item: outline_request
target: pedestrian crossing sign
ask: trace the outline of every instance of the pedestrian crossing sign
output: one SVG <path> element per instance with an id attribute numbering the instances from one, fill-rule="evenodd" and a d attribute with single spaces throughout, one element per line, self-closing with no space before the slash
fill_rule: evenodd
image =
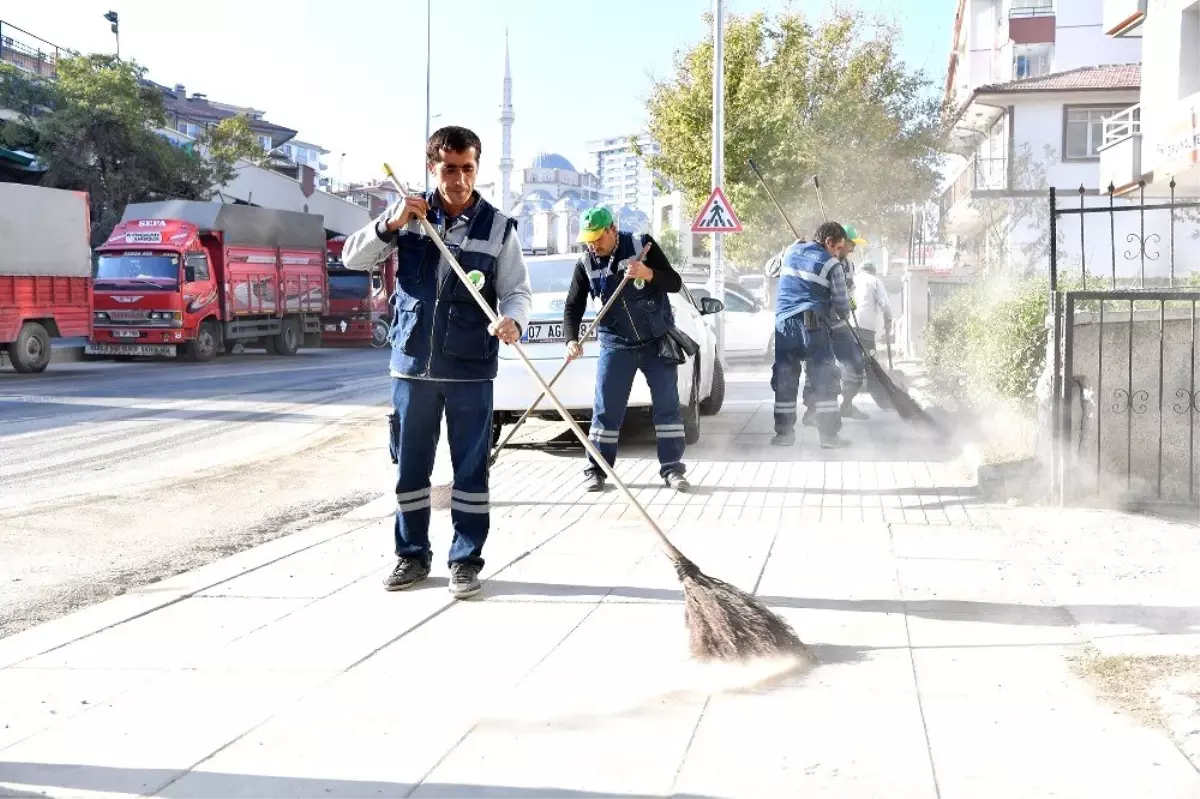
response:
<path id="1" fill-rule="evenodd" d="M 707 201 L 695 219 L 691 229 L 691 233 L 739 233 L 743 231 L 742 224 L 734 211 L 732 205 L 719 186 L 714 188 Z"/>

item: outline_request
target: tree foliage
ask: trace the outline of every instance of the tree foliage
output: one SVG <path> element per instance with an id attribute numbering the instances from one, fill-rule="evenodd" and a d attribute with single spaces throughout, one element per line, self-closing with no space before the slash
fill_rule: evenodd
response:
<path id="1" fill-rule="evenodd" d="M 786 11 L 773 19 L 760 12 L 747 17 L 730 16 L 725 25 L 724 187 L 746 230 L 725 240 L 731 258 L 753 269 L 794 238 L 746 161 L 752 157 L 801 236 L 810 236 L 822 219 L 811 176 L 819 174 L 825 208 L 831 219 L 854 224 L 875 245 L 885 236 L 907 242 L 911 205 L 928 201 L 936 186 L 940 136 L 939 105 L 924 74 L 910 71 L 895 56 L 896 28 L 871 23 L 859 12 L 837 11 L 823 24 L 814 24 L 798 12 Z M 649 157 L 649 164 L 684 191 L 689 211 L 695 214 L 711 189 L 713 45 L 709 37 L 676 56 L 673 75 L 654 84 L 648 103 L 649 131 L 661 147 L 661 155 Z"/>
<path id="2" fill-rule="evenodd" d="M 22 116 L 0 128 L 0 143 L 34 152 L 50 167 L 43 185 L 87 192 L 90 196 L 93 247 L 105 241 L 127 204 L 168 199 L 207 200 L 235 175 L 234 165 L 241 156 L 263 157 L 243 119 L 225 120 L 203 134 L 191 152 L 176 146 L 155 131 L 167 125 L 161 92 L 144 81 L 145 69 L 133 62 L 101 54 L 61 58 L 57 65 L 58 79 L 52 83 L 12 70 L 4 72 L 4 94 L 16 100 L 12 107 Z"/>

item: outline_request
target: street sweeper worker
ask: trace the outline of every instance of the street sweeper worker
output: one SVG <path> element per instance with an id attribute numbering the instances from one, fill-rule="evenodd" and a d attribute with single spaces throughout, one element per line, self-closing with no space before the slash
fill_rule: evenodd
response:
<path id="1" fill-rule="evenodd" d="M 866 375 L 864 355 L 850 328 L 851 318 L 841 318 L 834 324 L 831 331 L 834 354 L 840 368 L 841 377 L 840 382 L 841 405 L 839 410 L 843 418 L 865 420 L 870 417 L 852 404 L 854 400 L 863 387 Z M 840 261 L 850 302 L 850 309 L 856 312 L 854 263 L 850 257 L 858 245 L 867 245 L 853 225 L 846 225 L 847 243 L 846 255 Z M 812 425 L 815 412 L 811 376 L 806 377 L 803 399 L 806 408 L 803 424 Z"/>
<path id="2" fill-rule="evenodd" d="M 573 360 L 583 355 L 579 331 L 589 296 L 605 304 L 628 272 L 630 278 L 617 301 L 600 322 L 597 331 L 600 349 L 589 438 L 611 467 L 615 462 L 620 432 L 636 372 L 641 370 L 651 395 L 660 476 L 668 487 L 684 492 L 690 488 L 682 460 L 685 448 L 685 433 L 678 392 L 678 365 L 660 355 L 660 342 L 675 322 L 668 294 L 681 291 L 682 280 L 652 237 L 619 230 L 610 210 L 602 206 L 587 210 L 582 217 L 578 241 L 588 248 L 576 265 L 564 308 L 564 336 L 567 341 L 567 358 Z M 605 474 L 589 453 L 585 475 L 587 491 L 603 491 Z M 645 245 L 650 245 L 644 261 L 637 260 Z"/>
<path id="3" fill-rule="evenodd" d="M 865 262 L 859 269 L 859 279 L 856 283 L 855 292 L 857 326 L 856 330 L 863 347 L 869 352 L 876 350 L 877 335 L 890 336 L 893 319 L 889 297 L 885 286 L 878 276 L 875 263 Z M 867 390 L 880 408 L 890 408 L 891 404 L 888 394 L 868 373 L 865 384 Z"/>
<path id="4" fill-rule="evenodd" d="M 528 273 L 513 221 L 474 191 L 482 146 L 478 136 L 468 129 L 452 126 L 437 130 L 427 141 L 426 161 L 437 187 L 427 195 L 409 196 L 391 205 L 381 216 L 346 239 L 342 261 L 347 268 L 367 270 L 397 251 L 390 368 L 393 407 L 398 421 L 395 448 L 398 457 L 395 524 L 396 567 L 384 583 L 388 590 L 407 589 L 430 575 L 431 476 L 444 412 L 454 472 L 450 506 L 454 535 L 448 555 L 451 594 L 462 599 L 482 590 L 478 575 L 484 564 L 483 550 L 490 526 L 488 454 L 492 442 L 493 388 L 500 342 L 516 343 L 526 325 L 532 298 Z M 492 325 L 417 218 L 426 217 L 469 276 L 500 319 Z"/>
<path id="5" fill-rule="evenodd" d="M 790 246 L 782 263 L 776 315 L 775 357 L 771 384 L 774 392 L 774 413 L 775 435 L 770 443 L 776 446 L 794 445 L 801 366 L 812 378 L 814 419 L 822 449 L 849 447 L 849 442 L 839 436 L 842 424 L 837 400 L 838 384 L 837 366 L 833 350 L 832 328 L 849 315 L 850 305 L 842 263 L 849 246 L 845 229 L 837 222 L 825 222 L 817 230 L 812 241 Z"/>

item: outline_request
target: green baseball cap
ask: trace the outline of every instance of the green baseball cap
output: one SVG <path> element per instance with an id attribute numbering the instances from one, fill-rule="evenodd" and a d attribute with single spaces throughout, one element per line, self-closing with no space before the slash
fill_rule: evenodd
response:
<path id="1" fill-rule="evenodd" d="M 614 221 L 611 211 L 607 207 L 599 206 L 587 210 L 581 217 L 579 234 L 577 243 L 590 243 L 599 239 L 606 229 L 613 225 Z"/>
<path id="2" fill-rule="evenodd" d="M 864 238 L 863 239 L 853 225 L 842 225 L 847 235 L 847 239 L 860 246 L 865 246 L 869 243 Z"/>

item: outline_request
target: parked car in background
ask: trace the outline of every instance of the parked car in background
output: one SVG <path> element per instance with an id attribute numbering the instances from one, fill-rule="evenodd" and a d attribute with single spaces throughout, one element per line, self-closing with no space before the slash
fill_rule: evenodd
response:
<path id="1" fill-rule="evenodd" d="M 774 349 L 775 315 L 747 291 L 735 285 L 726 284 L 724 301 L 725 357 L 744 357 L 773 358 Z M 698 301 L 710 295 L 707 285 L 700 283 L 687 283 L 686 287 Z M 715 316 L 707 320 L 715 332 Z"/>
<path id="2" fill-rule="evenodd" d="M 761 274 L 743 273 L 738 277 L 738 284 L 745 289 L 748 294 L 762 306 L 767 306 L 766 296 L 765 275 Z"/>
<path id="3" fill-rule="evenodd" d="M 669 295 L 677 326 L 700 345 L 700 353 L 679 368 L 679 388 L 687 443 L 695 443 L 699 438 L 699 416 L 718 413 L 724 399 L 724 368 L 716 359 L 716 337 L 703 318 L 720 311 L 719 303 L 703 303 L 685 289 Z M 566 342 L 563 337 L 563 312 L 578 254 L 527 256 L 533 299 L 529 325 L 518 343 L 543 379 L 549 384 L 563 362 Z M 499 347 L 499 370 L 494 385 L 493 445 L 499 441 L 503 425 L 515 423 L 542 391 L 512 347 Z M 576 421 L 591 422 L 600 344 L 593 337 L 585 343 L 583 355 L 569 366 L 552 390 Z M 640 371 L 635 378 L 628 405 L 630 413 L 651 408 L 649 389 Z M 548 398 L 542 401 L 532 416 L 552 420 L 562 418 Z M 590 298 L 580 335 L 585 335 L 601 304 Z M 618 312 L 618 305 L 610 313 Z"/>

